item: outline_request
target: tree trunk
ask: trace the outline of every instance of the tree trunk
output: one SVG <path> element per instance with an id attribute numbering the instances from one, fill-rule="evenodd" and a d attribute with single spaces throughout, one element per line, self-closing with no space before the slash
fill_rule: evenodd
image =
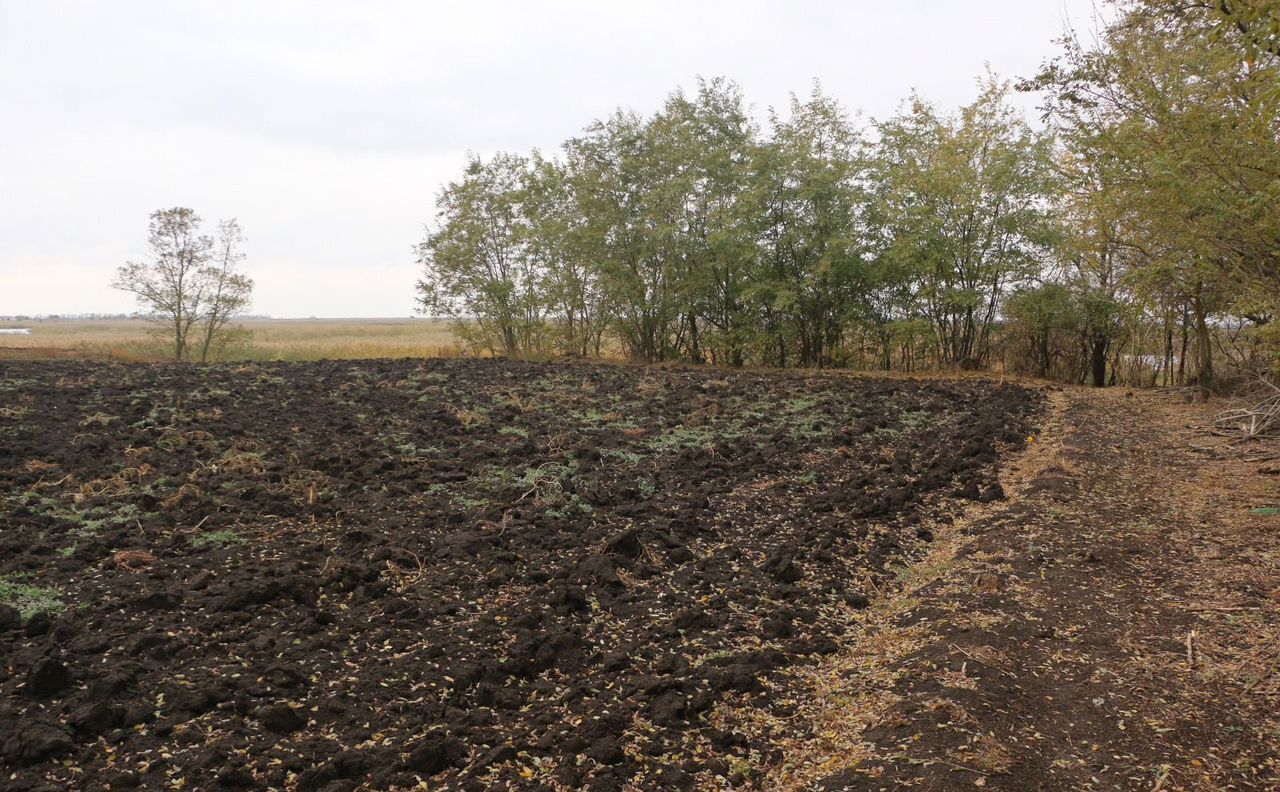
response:
<path id="1" fill-rule="evenodd" d="M 1107 342 L 1105 338 L 1094 337 L 1092 340 L 1091 361 L 1092 385 L 1096 387 L 1104 387 L 1106 383 L 1107 367 Z"/>
<path id="2" fill-rule="evenodd" d="M 1178 365 L 1177 382 L 1179 386 L 1186 384 L 1186 360 L 1189 342 L 1188 337 L 1188 330 L 1189 318 L 1187 310 L 1184 308 L 1180 331 L 1181 335 L 1180 345 L 1180 353 Z"/>
<path id="3" fill-rule="evenodd" d="M 1196 339 L 1199 369 L 1198 374 L 1198 382 L 1201 393 L 1207 398 L 1214 386 L 1214 376 L 1211 341 L 1207 321 L 1207 308 L 1203 299 L 1203 287 L 1201 281 L 1197 281 L 1195 293 L 1194 306 L 1196 325 Z"/>
<path id="4" fill-rule="evenodd" d="M 704 363 L 700 342 L 696 315 L 689 314 L 688 319 L 690 338 L 689 345 L 691 362 L 700 363 Z"/>
<path id="5" fill-rule="evenodd" d="M 212 313 L 208 319 L 208 323 L 203 334 L 200 358 L 201 364 L 206 364 L 211 345 L 212 339 L 217 328 L 218 317 L 216 313 Z"/>
<path id="6" fill-rule="evenodd" d="M 1040 374 L 1040 378 L 1048 378 L 1049 374 L 1049 330 L 1044 330 L 1041 334 L 1039 340 Z"/>
<path id="7" fill-rule="evenodd" d="M 179 313 L 175 320 L 175 362 L 180 362 L 183 360 L 184 344 L 181 313 Z"/>

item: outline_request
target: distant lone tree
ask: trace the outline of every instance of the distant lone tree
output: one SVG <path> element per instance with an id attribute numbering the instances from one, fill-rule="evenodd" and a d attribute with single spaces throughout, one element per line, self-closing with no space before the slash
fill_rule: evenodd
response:
<path id="1" fill-rule="evenodd" d="M 244 240 L 243 235 L 236 219 L 220 221 L 213 243 L 212 262 L 202 273 L 208 281 L 210 292 L 201 322 L 200 361 L 207 362 L 211 350 L 229 337 L 229 323 L 232 318 L 245 312 L 250 304 L 253 281 L 237 268 L 246 255 L 241 250 Z"/>
<path id="2" fill-rule="evenodd" d="M 254 282 L 238 269 L 243 258 L 243 234 L 235 219 L 220 222 L 215 237 L 199 234 L 201 219 L 191 208 L 176 207 L 154 212 L 150 219 L 148 245 L 152 257 L 146 262 L 129 262 L 118 269 L 112 287 L 134 294 L 142 311 L 143 317 L 155 324 L 173 341 L 174 361 L 190 360 L 196 355 L 202 363 L 229 337 L 229 320 L 248 309 Z"/>

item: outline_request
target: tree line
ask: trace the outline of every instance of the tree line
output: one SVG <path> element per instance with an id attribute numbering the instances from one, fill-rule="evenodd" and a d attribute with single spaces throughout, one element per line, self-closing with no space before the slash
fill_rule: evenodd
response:
<path id="1" fill-rule="evenodd" d="M 446 186 L 439 198 L 440 221 L 418 249 L 425 272 L 418 291 L 425 312 L 459 319 L 458 332 L 475 343 L 510 356 L 555 351 L 591 356 L 612 340 L 630 358 L 646 362 L 681 359 L 732 365 L 805 366 L 848 365 L 855 354 L 904 367 L 982 359 L 987 355 L 998 305 L 1008 289 L 1029 277 L 1049 255 L 1053 231 L 1046 205 L 1052 179 L 1049 140 L 1008 109 L 1009 85 L 990 79 L 975 102 L 951 117 L 917 97 L 901 115 L 874 126 L 875 140 L 819 88 L 758 128 L 737 85 L 724 79 L 701 81 L 693 96 L 676 91 L 651 118 L 621 110 L 563 145 L 561 156 L 499 154 L 487 160 L 472 157 L 461 180 Z"/>
<path id="2" fill-rule="evenodd" d="M 1280 277 L 1279 14 L 1274 3 L 1133 1 L 1110 4 L 1108 22 L 1093 46 L 1065 36 L 1060 54 L 1017 88 L 1045 92 L 1045 128 L 1034 128 L 1010 105 L 1011 85 L 988 76 L 973 102 L 951 114 L 915 95 L 891 118 L 859 123 L 819 88 L 757 124 L 738 85 L 723 78 L 700 81 L 694 92 L 675 91 L 652 116 L 620 110 L 564 143 L 558 152 L 471 157 L 461 177 L 441 190 L 436 220 L 417 249 L 423 275 L 416 288 L 423 313 L 452 318 L 466 342 L 505 355 L 621 353 L 636 361 L 686 360 L 727 365 L 884 368 L 1003 366 L 1082 382 L 1213 382 L 1215 357 L 1255 366 L 1275 348 L 1270 332 Z"/>

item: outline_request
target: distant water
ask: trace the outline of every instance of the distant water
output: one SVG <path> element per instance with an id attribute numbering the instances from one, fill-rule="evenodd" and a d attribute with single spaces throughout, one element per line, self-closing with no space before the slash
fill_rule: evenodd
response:
<path id="1" fill-rule="evenodd" d="M 29 328 L 0 328 L 0 334 L 11 335 L 29 335 L 31 331 Z"/>

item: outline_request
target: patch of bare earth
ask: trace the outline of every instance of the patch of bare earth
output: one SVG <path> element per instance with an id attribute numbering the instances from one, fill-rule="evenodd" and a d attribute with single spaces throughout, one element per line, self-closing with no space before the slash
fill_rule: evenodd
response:
<path id="1" fill-rule="evenodd" d="M 976 507 L 940 533 L 930 556 L 900 574 L 897 590 L 865 611 L 848 613 L 851 628 L 837 653 L 818 665 L 795 670 L 792 681 L 794 712 L 723 708 L 718 715 L 742 730 L 782 734 L 783 761 L 755 782 L 763 789 L 803 790 L 994 789 L 1280 790 L 1280 517 L 1265 512 L 1280 499 L 1280 472 L 1254 449 L 1243 451 L 1205 433 L 1210 409 L 1151 394 L 1077 389 L 1051 393 L 1049 412 L 1031 449 L 1001 474 L 1008 501 Z"/>

